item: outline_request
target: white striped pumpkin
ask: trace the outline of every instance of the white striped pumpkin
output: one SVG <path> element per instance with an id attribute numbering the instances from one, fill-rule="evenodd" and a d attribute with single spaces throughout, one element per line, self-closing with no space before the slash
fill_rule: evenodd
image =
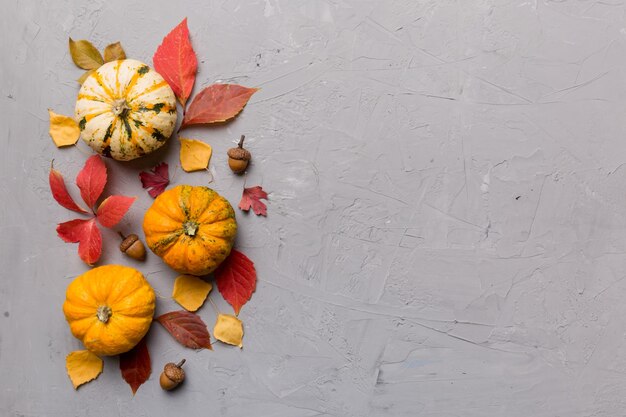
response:
<path id="1" fill-rule="evenodd" d="M 75 116 L 81 131 L 81 138 L 98 153 L 123 161 L 131 160 L 154 151 L 163 145 L 173 132 L 177 119 L 175 95 L 165 80 L 156 72 L 140 61 L 129 59 L 108 62 L 92 73 L 84 82 L 79 92 L 75 109 Z"/>

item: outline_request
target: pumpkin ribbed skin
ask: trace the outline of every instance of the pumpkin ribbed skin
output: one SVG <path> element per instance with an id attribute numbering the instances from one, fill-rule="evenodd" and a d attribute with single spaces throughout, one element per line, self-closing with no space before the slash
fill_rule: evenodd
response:
<path id="1" fill-rule="evenodd" d="M 215 270 L 224 259 L 229 255 L 233 245 L 237 230 L 234 210 L 227 200 L 208 187 L 181 185 L 166 191 L 157 197 L 145 214 L 143 227 L 148 247 L 168 265 L 179 273 L 195 275 L 205 275 Z"/>
<path id="2" fill-rule="evenodd" d="M 175 95 L 169 85 L 157 72 L 152 70 L 145 64 L 136 60 L 126 59 L 106 63 L 96 70 L 84 81 L 78 95 L 75 110 L 75 116 L 81 131 L 81 138 L 93 149 L 100 154 L 124 161 L 133 159 L 154 151 L 163 145 L 173 132 L 177 119 Z"/>
<path id="3" fill-rule="evenodd" d="M 98 355 L 115 355 L 129 351 L 141 340 L 150 328 L 155 308 L 155 295 L 152 288 L 140 272 L 134 268 L 118 265 L 104 265 L 90 270 L 74 279 L 67 289 L 63 310 L 73 335 L 81 341 L 88 350 Z"/>

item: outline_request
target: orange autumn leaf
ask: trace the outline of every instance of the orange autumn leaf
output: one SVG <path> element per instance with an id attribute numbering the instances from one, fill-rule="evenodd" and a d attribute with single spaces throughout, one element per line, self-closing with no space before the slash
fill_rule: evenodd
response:
<path id="1" fill-rule="evenodd" d="M 68 116 L 58 114 L 49 109 L 49 133 L 53 141 L 57 147 L 61 147 L 74 145 L 78 140 L 80 136 L 80 130 L 78 125 L 74 119 Z"/>
<path id="2" fill-rule="evenodd" d="M 207 124 L 223 122 L 233 118 L 241 112 L 251 97 L 259 89 L 255 88 L 249 88 L 234 84 L 214 84 L 207 87 L 197 94 L 192 102 L 186 112 L 180 129 L 197 124 Z"/>
<path id="3" fill-rule="evenodd" d="M 210 145 L 195 139 L 187 139 L 180 137 L 179 139 L 181 144 L 180 155 L 180 160 L 182 168 L 187 172 L 189 172 L 206 169 L 209 163 L 212 153 L 212 149 Z"/>
<path id="4" fill-rule="evenodd" d="M 66 358 L 66 367 L 68 375 L 75 389 L 76 389 L 81 385 L 90 381 L 98 377 L 103 369 L 103 362 L 101 358 L 87 350 L 73 351 Z"/>
<path id="5" fill-rule="evenodd" d="M 176 278 L 173 288 L 172 298 L 180 305 L 187 310 L 194 312 L 202 306 L 212 288 L 211 284 L 198 277 L 190 275 L 181 275 Z"/>
<path id="6" fill-rule="evenodd" d="M 242 348 L 243 329 L 243 325 L 242 321 L 233 315 L 219 314 L 213 331 L 215 338 L 220 341 L 229 344 Z"/>

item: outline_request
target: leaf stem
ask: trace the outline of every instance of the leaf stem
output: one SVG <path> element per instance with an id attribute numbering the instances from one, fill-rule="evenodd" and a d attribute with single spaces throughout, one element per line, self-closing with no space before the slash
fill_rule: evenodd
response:
<path id="1" fill-rule="evenodd" d="M 213 301 L 209 295 L 207 298 L 215 311 L 219 316 L 220 312 L 217 306 Z"/>

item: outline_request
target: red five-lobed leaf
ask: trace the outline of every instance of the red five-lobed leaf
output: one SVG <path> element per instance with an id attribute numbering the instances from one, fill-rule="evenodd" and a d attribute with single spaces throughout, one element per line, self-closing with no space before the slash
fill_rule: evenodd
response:
<path id="1" fill-rule="evenodd" d="M 197 94 L 185 113 L 181 128 L 196 124 L 206 124 L 222 122 L 226 121 L 234 117 L 241 112 L 251 97 L 258 89 L 256 88 L 249 88 L 234 84 L 214 84 L 207 87 Z"/>
<path id="2" fill-rule="evenodd" d="M 142 183 L 142 187 L 148 190 L 149 195 L 155 198 L 163 192 L 169 183 L 168 163 L 162 162 L 154 167 L 150 172 L 141 172 L 139 175 Z"/>
<path id="3" fill-rule="evenodd" d="M 81 213 L 87 213 L 87 211 L 77 205 L 67 190 L 62 174 L 51 166 L 49 177 L 49 183 L 52 194 L 55 200 L 63 207 L 67 209 L 75 211 Z"/>
<path id="4" fill-rule="evenodd" d="M 177 26 L 164 38 L 162 43 L 158 48 L 153 57 L 153 63 L 156 70 L 169 84 L 180 102 L 184 108 L 187 100 L 191 93 L 195 81 L 195 77 L 197 69 L 197 59 L 189 38 L 189 31 L 187 25 L 187 20 L 186 18 Z"/>
<path id="5" fill-rule="evenodd" d="M 103 191 L 107 181 L 107 169 L 102 159 L 97 155 L 93 155 L 86 161 L 85 165 L 76 178 L 76 182 L 80 190 L 83 199 L 90 209 L 92 209 Z"/>
<path id="6" fill-rule="evenodd" d="M 241 308 L 250 298 L 256 287 L 256 273 L 253 262 L 242 253 L 233 249 L 228 257 L 218 268 L 215 273 L 218 289 L 224 298 L 234 309 L 237 316 Z"/>
<path id="7" fill-rule="evenodd" d="M 251 207 L 256 215 L 260 215 L 267 216 L 267 206 L 259 200 L 263 199 L 267 200 L 268 196 L 261 186 L 253 186 L 255 187 L 244 188 L 243 192 L 242 197 L 238 206 L 241 210 L 245 211 L 249 211 Z"/>
<path id="8" fill-rule="evenodd" d="M 110 228 L 119 223 L 135 200 L 137 198 L 118 195 L 114 195 L 106 198 L 99 206 L 96 215 L 99 223 L 106 227 Z"/>
<path id="9" fill-rule="evenodd" d="M 177 341 L 188 348 L 197 349 L 205 348 L 212 349 L 210 341 L 210 336 L 206 325 L 198 315 L 184 310 L 180 310 L 164 314 L 156 318 L 156 319 Z"/>
<path id="10" fill-rule="evenodd" d="M 90 266 L 99 260 L 101 254 L 102 242 L 101 234 L 96 224 L 96 218 L 86 220 L 82 219 L 77 219 L 62 223 L 57 226 L 57 232 L 60 238 L 67 242 L 74 243 L 79 242 L 78 252 L 81 259 Z"/>
<path id="11" fill-rule="evenodd" d="M 128 352 L 124 353 L 119 356 L 119 363 L 122 376 L 125 381 L 129 384 L 134 395 L 139 387 L 148 379 L 151 373 L 151 360 L 146 341 L 144 337 L 135 347 Z"/>

